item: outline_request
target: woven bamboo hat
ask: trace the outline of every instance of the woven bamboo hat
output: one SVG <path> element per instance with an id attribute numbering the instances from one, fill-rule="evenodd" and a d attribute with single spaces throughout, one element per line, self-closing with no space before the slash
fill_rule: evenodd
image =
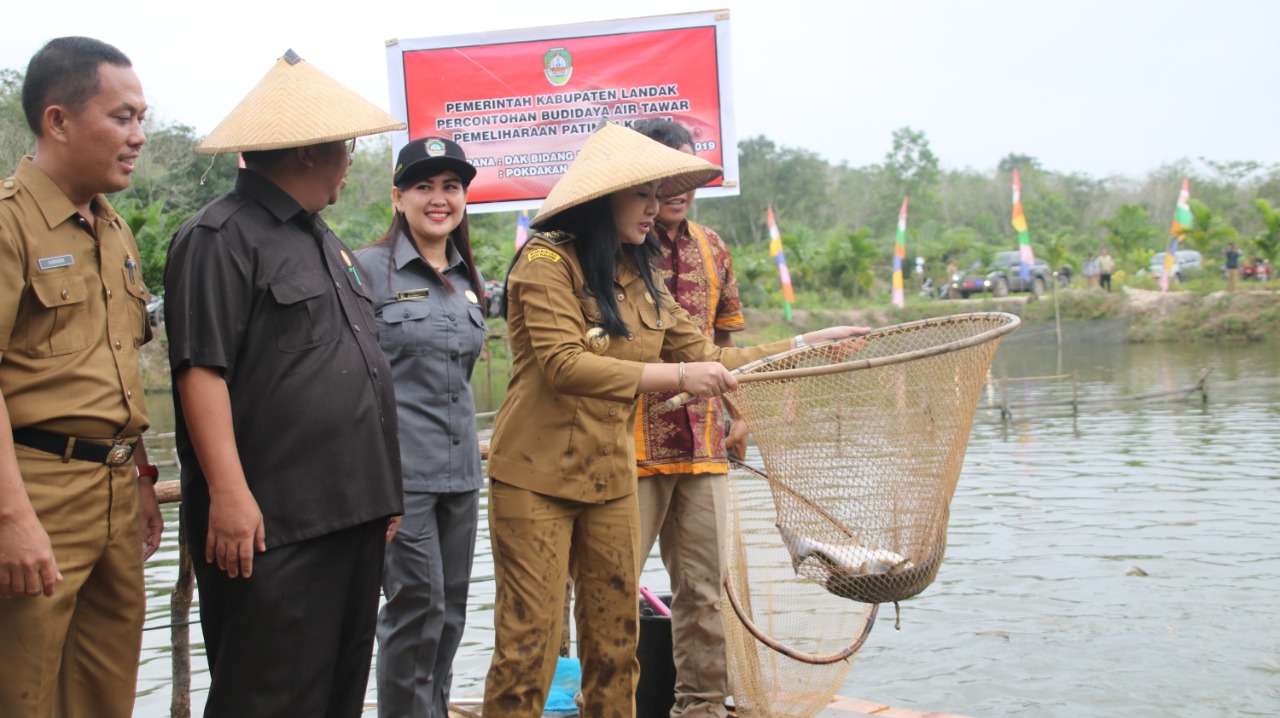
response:
<path id="1" fill-rule="evenodd" d="M 722 168 L 696 156 L 669 148 L 635 131 L 613 123 L 604 122 L 592 134 L 565 174 L 555 185 L 530 224 L 535 228 L 562 211 L 623 189 L 654 181 L 661 181 L 660 193 L 663 197 L 678 195 L 710 182 L 722 174 Z"/>
<path id="2" fill-rule="evenodd" d="M 199 154 L 210 154 L 291 148 L 342 140 L 403 129 L 405 125 L 301 58 L 289 49 L 246 97 L 216 126 L 196 149 Z"/>

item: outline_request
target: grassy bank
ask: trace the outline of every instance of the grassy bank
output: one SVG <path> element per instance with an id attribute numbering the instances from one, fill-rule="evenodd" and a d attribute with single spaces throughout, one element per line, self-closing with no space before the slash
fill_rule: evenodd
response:
<path id="1" fill-rule="evenodd" d="M 1280 336 L 1280 291 L 1253 290 L 1234 293 L 1181 291 L 1164 292 L 1127 288 L 1112 293 L 1083 289 L 1060 290 L 1057 296 L 1058 313 L 1063 321 L 1122 320 L 1126 326 L 1126 339 L 1131 342 L 1182 342 L 1259 341 Z M 877 327 L 959 313 L 999 311 L 1019 315 L 1027 324 L 1052 323 L 1055 319 L 1055 306 L 1052 294 L 1035 301 L 1025 294 L 1001 299 L 936 300 L 914 297 L 902 308 L 886 305 L 820 310 L 794 310 L 792 322 L 783 321 L 780 310 L 746 310 L 748 330 L 739 336 L 743 344 L 755 344 L 834 324 L 850 324 Z"/>

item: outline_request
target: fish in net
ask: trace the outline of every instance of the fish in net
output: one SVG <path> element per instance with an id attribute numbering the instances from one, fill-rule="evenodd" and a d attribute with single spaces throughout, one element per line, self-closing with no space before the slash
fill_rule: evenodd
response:
<path id="1" fill-rule="evenodd" d="M 875 620 L 879 603 L 896 603 L 921 593 L 935 578 L 943 560 L 950 503 L 958 479 L 982 385 L 1001 338 L 1018 327 L 1018 317 L 1002 313 L 972 313 L 907 323 L 876 330 L 864 337 L 794 350 L 737 369 L 738 388 L 726 396 L 750 426 L 766 469 L 732 472 L 724 581 L 725 619 L 731 681 L 739 713 L 745 716 L 807 718 L 818 714 L 839 690 Z"/>

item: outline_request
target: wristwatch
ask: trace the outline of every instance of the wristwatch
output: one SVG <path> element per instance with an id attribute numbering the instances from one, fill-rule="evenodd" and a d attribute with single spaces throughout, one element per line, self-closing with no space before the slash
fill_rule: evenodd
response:
<path id="1" fill-rule="evenodd" d="M 137 472 L 139 478 L 146 477 L 150 479 L 153 485 L 157 483 L 159 474 L 157 466 L 153 464 L 138 464 L 136 468 Z"/>
<path id="2" fill-rule="evenodd" d="M 794 345 L 794 349 L 803 349 L 809 346 L 804 340 L 804 334 L 797 334 L 793 339 Z"/>

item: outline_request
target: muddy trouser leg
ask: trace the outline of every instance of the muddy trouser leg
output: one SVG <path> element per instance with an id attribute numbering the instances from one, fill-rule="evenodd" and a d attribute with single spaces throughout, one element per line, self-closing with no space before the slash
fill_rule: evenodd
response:
<path id="1" fill-rule="evenodd" d="M 639 675 L 636 647 L 638 636 L 638 578 L 641 564 L 640 539 L 640 521 L 635 493 L 597 505 L 590 505 L 582 511 L 574 525 L 570 567 L 575 589 L 575 617 L 582 668 L 583 718 L 629 717 L 635 715 L 635 690 Z"/>
<path id="2" fill-rule="evenodd" d="M 494 614 L 494 653 L 486 679 L 482 714 L 487 718 L 537 718 L 542 715 L 557 663 L 562 628 L 565 590 L 574 520 L 586 504 L 558 500 L 491 479 L 488 505 L 490 538 L 493 555 L 496 587 Z"/>

